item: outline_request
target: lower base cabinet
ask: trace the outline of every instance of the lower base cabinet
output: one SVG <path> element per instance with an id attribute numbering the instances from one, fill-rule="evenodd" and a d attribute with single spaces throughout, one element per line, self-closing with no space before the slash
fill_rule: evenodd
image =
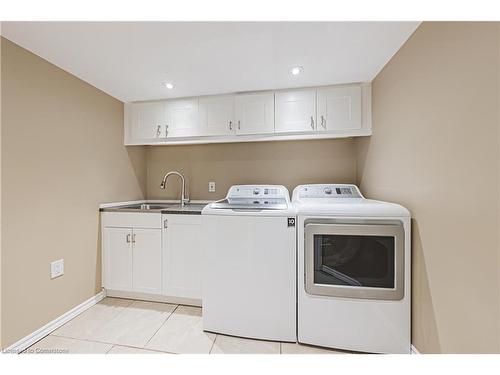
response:
<path id="1" fill-rule="evenodd" d="M 133 253 L 132 251 L 133 258 L 133 290 L 137 292 L 143 293 L 160 294 L 162 287 L 161 244 L 161 230 L 157 229 L 147 229 L 141 228 L 137 229 L 133 229 Z"/>
<path id="2" fill-rule="evenodd" d="M 103 279 L 105 289 L 133 292 L 157 294 L 161 294 L 162 282 L 161 255 L 161 229 L 145 228 L 125 228 L 105 227 L 103 235 L 104 272 Z"/>
<path id="3" fill-rule="evenodd" d="M 103 287 L 108 290 L 131 298 L 148 299 L 149 294 L 152 300 L 164 300 L 161 297 L 194 303 L 201 300 L 201 275 L 202 271 L 201 228 L 201 215 L 186 215 L 180 214 L 164 215 L 152 213 L 116 213 L 104 212 L 102 218 Z"/>
<path id="4" fill-rule="evenodd" d="M 103 241 L 102 252 L 103 250 L 103 286 L 107 289 L 133 291 L 132 270 L 132 228 L 126 228 L 104 227 L 102 235 Z"/>
<path id="5" fill-rule="evenodd" d="M 194 299 L 201 299 L 201 276 L 202 272 L 201 229 L 201 215 L 162 215 L 163 227 L 163 294 L 174 297 Z"/>

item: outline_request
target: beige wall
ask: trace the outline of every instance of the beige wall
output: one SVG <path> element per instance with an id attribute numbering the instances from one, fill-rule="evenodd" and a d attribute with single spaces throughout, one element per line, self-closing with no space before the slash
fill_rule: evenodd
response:
<path id="1" fill-rule="evenodd" d="M 2 219 L 1 198 L 0 201 L 0 349 L 3 348 L 2 343 L 2 328 L 3 324 L 2 303 L 2 280 L 3 276 L 2 271 L 2 240 L 1 236 L 2 228 Z M 1 142 L 2 124 L 1 107 L 2 109 L 1 100 L 1 88 L 0 90 L 0 198 L 1 196 L 1 188 L 2 184 L 1 175 Z M 2 47 L 2 38 L 0 37 L 0 73 L 1 71 L 1 65 L 2 57 L 1 59 L 2 53 L 1 54 Z M 1 87 L 1 72 L 0 74 L 0 89 Z M 1 36 L 1 21 L 0 23 L 0 34 Z"/>
<path id="2" fill-rule="evenodd" d="M 499 156 L 500 154 L 500 23 L 497 22 L 498 33 L 499 45 L 498 51 L 499 71 L 497 75 L 497 119 L 499 127 L 498 135 L 499 149 Z M 498 262 L 500 265 L 500 190 L 498 193 L 499 195 L 497 200 L 498 208 L 498 216 L 499 214 L 497 231 L 498 237 L 498 245 L 499 243 L 498 250 L 499 250 L 498 257 Z M 500 309 L 500 270 L 498 277 L 498 281 L 499 289 L 498 287 L 499 296 L 499 311 Z M 500 188 L 500 161 L 498 167 L 498 182 Z M 500 313 L 498 314 L 499 326 L 499 338 L 500 336 Z"/>
<path id="3" fill-rule="evenodd" d="M 357 178 L 362 190 L 367 196 L 401 203 L 411 210 L 413 217 L 413 313 L 412 341 L 423 353 L 478 353 L 499 352 L 499 249 L 498 245 L 499 145 L 498 99 L 499 69 L 499 36 L 497 23 L 423 23 L 373 82 L 373 137 L 356 140 L 358 160 Z"/>
<path id="4" fill-rule="evenodd" d="M 164 174 L 171 170 L 178 170 L 186 177 L 192 199 L 222 199 L 231 185 L 256 183 L 285 185 L 291 192 L 296 185 L 307 183 L 322 183 L 335 181 L 341 183 L 354 183 L 356 179 L 356 159 L 352 139 L 341 139 L 337 140 L 327 140 L 283 142 L 237 143 L 187 146 L 149 147 L 147 154 L 147 195 L 149 199 L 178 198 L 180 193 L 180 183 L 175 176 L 169 179 L 166 191 L 158 188 Z M 216 193 L 208 193 L 208 181 L 216 181 Z"/>
<path id="5" fill-rule="evenodd" d="M 10 42 L 4 39 L 1 46 L 1 101 L 2 109 L 1 164 L 2 186 L 1 194 L 2 214 L 2 345 L 6 347 L 77 305 L 100 291 L 100 257 L 98 233 L 99 223 L 98 205 L 103 202 L 143 198 L 145 190 L 145 148 L 124 148 L 123 143 L 123 104 L 115 99 Z M 65 275 L 51 281 L 49 271 L 50 262 L 64 257 Z"/>
<path id="6" fill-rule="evenodd" d="M 1 203 L 2 207 L 1 268 L 1 343 L 6 347 L 98 292 L 100 283 L 100 269 L 97 207 L 102 202 L 142 198 L 178 198 L 180 182 L 171 180 L 165 192 L 158 188 L 161 177 L 170 169 L 185 173 L 192 199 L 219 199 L 232 184 L 259 183 L 284 184 L 291 190 L 300 183 L 331 182 L 358 182 L 366 196 L 402 203 L 413 213 L 413 342 L 421 352 L 500 352 L 499 210 L 500 166 L 499 143 L 500 87 L 500 30 L 496 24 L 454 23 L 424 23 L 394 57 L 373 82 L 373 134 L 372 138 L 291 142 L 272 142 L 160 147 L 123 147 L 123 107 L 121 103 L 43 60 L 5 40 L 1 44 Z M 65 258 L 65 276 L 54 280 L 49 278 L 49 262 L 60 258 Z M 208 193 L 208 181 L 217 182 L 217 193 Z"/>

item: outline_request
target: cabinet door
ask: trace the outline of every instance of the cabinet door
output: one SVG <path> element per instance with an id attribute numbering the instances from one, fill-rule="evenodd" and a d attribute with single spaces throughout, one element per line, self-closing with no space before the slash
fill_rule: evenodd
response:
<path id="1" fill-rule="evenodd" d="M 200 125 L 204 134 L 209 136 L 226 135 L 231 135 L 235 133 L 234 114 L 234 95 L 226 95 L 222 96 L 201 97 L 199 100 Z"/>
<path id="2" fill-rule="evenodd" d="M 134 228 L 133 233 L 133 290 L 136 292 L 156 294 L 161 294 L 161 282 L 162 278 L 161 271 L 161 229 L 140 229 Z"/>
<path id="3" fill-rule="evenodd" d="M 316 128 L 316 90 L 304 90 L 281 92 L 275 94 L 275 130 L 277 133 L 314 131 Z"/>
<path id="4" fill-rule="evenodd" d="M 201 215 L 163 215 L 164 222 L 163 243 L 163 273 L 164 277 L 163 282 L 163 294 L 165 295 L 186 298 L 201 299 L 201 276 L 203 264 L 202 257 L 201 240 Z"/>
<path id="5" fill-rule="evenodd" d="M 132 291 L 132 244 L 132 228 L 119 228 L 105 227 L 103 231 L 103 259 L 104 263 L 103 268 L 103 275 L 104 287 L 107 289 L 125 291 Z"/>
<path id="6" fill-rule="evenodd" d="M 253 134 L 257 134 L 274 133 L 274 93 L 266 93 L 262 94 L 248 94 L 236 95 L 235 100 L 236 134 L 244 135 Z"/>
<path id="7" fill-rule="evenodd" d="M 348 130 L 361 128 L 361 88 L 358 84 L 357 86 L 348 86 L 334 87 L 322 89 L 318 89 L 317 96 L 317 101 L 318 123 L 317 129 L 323 131 Z"/>
<path id="8" fill-rule="evenodd" d="M 166 108 L 167 138 L 183 137 L 196 136 L 200 136 L 202 132 L 199 126 L 198 115 L 198 98 L 194 99 L 189 99 L 166 101 Z"/>
<path id="9" fill-rule="evenodd" d="M 128 133 L 129 137 L 128 141 L 132 142 L 142 142 L 146 141 L 150 142 L 165 137 L 166 126 L 165 115 L 165 102 L 152 102 L 150 103 L 133 103 L 127 104 L 126 115 L 128 117 L 129 125 Z"/>

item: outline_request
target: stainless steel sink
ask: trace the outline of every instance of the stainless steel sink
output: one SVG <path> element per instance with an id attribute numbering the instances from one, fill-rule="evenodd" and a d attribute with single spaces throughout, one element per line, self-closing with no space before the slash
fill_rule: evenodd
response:
<path id="1" fill-rule="evenodd" d="M 142 203 L 144 204 L 137 204 L 118 207 L 116 208 L 120 211 L 159 211 L 164 210 L 176 204 L 147 203 Z"/>
<path id="2" fill-rule="evenodd" d="M 172 212 L 181 213 L 201 213 L 202 209 L 206 206 L 206 204 L 194 203 L 187 203 L 183 206 L 180 204 L 175 204 L 168 207 L 163 210 L 166 213 Z"/>
<path id="3" fill-rule="evenodd" d="M 160 212 L 167 213 L 192 214 L 200 214 L 203 208 L 207 204 L 193 203 L 187 203 L 183 206 L 179 203 L 155 203 L 153 202 L 149 203 L 145 202 L 147 203 L 127 205 L 115 207 L 105 208 L 101 209 L 101 211 L 108 212 L 147 212 L 156 213 Z"/>
<path id="4" fill-rule="evenodd" d="M 151 210 L 160 209 L 164 209 L 170 206 L 171 205 L 163 204 L 141 204 L 131 207 L 135 209 L 135 208 L 143 210 Z"/>

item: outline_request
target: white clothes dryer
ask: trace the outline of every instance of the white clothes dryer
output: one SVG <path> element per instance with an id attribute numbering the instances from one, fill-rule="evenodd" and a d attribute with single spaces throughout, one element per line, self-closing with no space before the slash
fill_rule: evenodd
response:
<path id="1" fill-rule="evenodd" d="M 410 353 L 411 264 L 410 237 L 410 214 L 407 209 L 397 204 L 365 199 L 355 185 L 334 184 L 300 185 L 294 189 L 292 201 L 297 211 L 297 241 L 298 261 L 297 284 L 298 306 L 298 341 L 302 343 L 354 351 L 382 353 Z"/>

